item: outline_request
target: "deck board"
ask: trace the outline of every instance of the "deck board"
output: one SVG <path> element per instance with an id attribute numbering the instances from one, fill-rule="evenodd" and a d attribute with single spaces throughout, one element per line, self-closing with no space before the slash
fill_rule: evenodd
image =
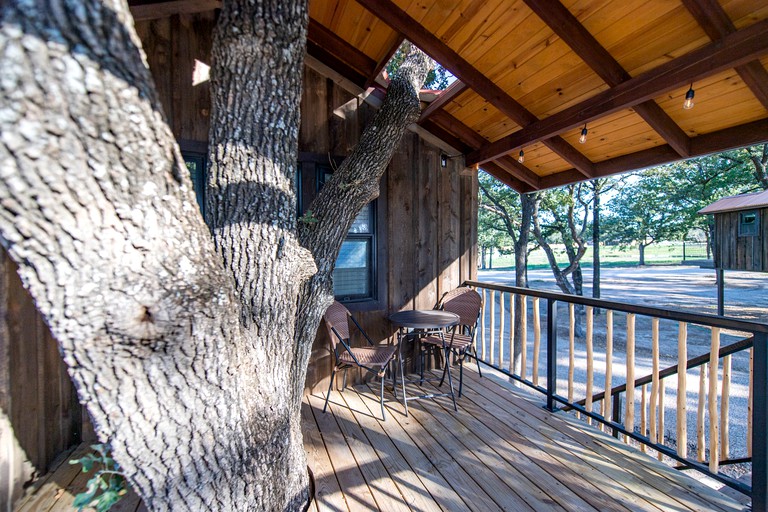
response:
<path id="1" fill-rule="evenodd" d="M 562 412 L 553 414 L 543 409 L 543 398 L 522 393 L 503 380 L 489 376 L 480 377 L 470 364 L 465 369 L 464 396 L 458 400 L 459 411 L 455 413 L 449 398 L 409 402 L 409 417 L 387 389 L 387 420 L 381 421 L 377 383 L 332 393 L 328 412 L 322 413 L 324 397 L 319 394 L 307 398 L 305 407 L 313 421 L 309 427 L 319 428 L 331 466 L 345 467 L 351 459 L 371 490 L 370 501 L 353 489 L 354 500 L 349 509 L 392 510 L 396 505 L 379 506 L 383 498 L 398 499 L 411 510 L 484 510 L 651 511 L 747 511 L 748 507 L 688 476 L 671 468 Z M 378 490 L 391 484 L 399 490 L 399 496 L 392 490 L 385 493 Z M 434 392 L 434 385 L 425 383 L 422 392 Z M 357 466 L 362 460 L 367 468 L 363 471 Z M 347 495 L 344 483 L 339 488 Z"/>

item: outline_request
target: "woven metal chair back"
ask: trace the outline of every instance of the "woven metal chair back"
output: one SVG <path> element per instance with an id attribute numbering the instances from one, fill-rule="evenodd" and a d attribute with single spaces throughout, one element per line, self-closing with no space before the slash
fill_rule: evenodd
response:
<path id="1" fill-rule="evenodd" d="M 333 301 L 335 302 L 329 307 L 324 315 L 324 320 L 326 324 L 331 341 L 331 345 L 334 351 L 339 340 L 350 340 L 350 332 L 348 319 L 349 311 L 345 306 L 337 301 Z"/>
<path id="2" fill-rule="evenodd" d="M 443 310 L 457 314 L 460 318 L 460 324 L 468 327 L 473 328 L 477 322 L 482 306 L 482 298 L 478 292 L 469 288 L 460 288 L 447 293 L 441 302 Z M 448 295 L 458 291 L 462 289 L 461 293 L 456 293 L 449 297 Z"/>

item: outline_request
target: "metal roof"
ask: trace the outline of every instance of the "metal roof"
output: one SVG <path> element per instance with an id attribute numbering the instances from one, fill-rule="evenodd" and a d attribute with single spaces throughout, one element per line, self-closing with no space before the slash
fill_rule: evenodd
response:
<path id="1" fill-rule="evenodd" d="M 699 214 L 709 214 L 743 210 L 747 209 L 762 208 L 768 207 L 768 189 L 761 192 L 731 196 L 719 200 L 698 211 Z"/>

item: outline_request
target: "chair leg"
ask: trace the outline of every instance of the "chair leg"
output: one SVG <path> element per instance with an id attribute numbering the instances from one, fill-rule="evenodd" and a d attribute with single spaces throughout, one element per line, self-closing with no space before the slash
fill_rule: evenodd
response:
<path id="1" fill-rule="evenodd" d="M 465 354 L 459 357 L 460 374 L 460 378 L 459 387 L 458 397 L 461 398 L 462 394 L 463 386 L 463 361 L 466 354 Z"/>
<path id="2" fill-rule="evenodd" d="M 451 396 L 455 412 L 457 409 L 456 400 L 453 386 L 452 378 L 449 366 L 450 349 L 446 347 L 445 352 L 445 372 L 447 372 L 450 391 Z"/>
<path id="3" fill-rule="evenodd" d="M 406 385 L 404 377 L 404 373 L 403 362 L 402 357 L 399 357 L 399 363 L 401 380 L 403 396 L 403 401 L 405 412 L 406 418 L 408 415 L 408 410 L 406 390 Z"/>
<path id="4" fill-rule="evenodd" d="M 479 362 L 479 358 L 477 356 L 477 349 L 475 348 L 473 348 L 473 356 L 476 361 L 477 366 L 479 375 L 482 379 L 482 374 Z"/>
<path id="5" fill-rule="evenodd" d="M 451 363 L 450 362 L 449 357 L 448 357 L 450 352 L 448 348 L 445 349 L 444 365 L 443 370 L 443 371 L 439 385 L 440 386 L 442 386 L 444 382 L 446 376 L 446 372 L 449 371 L 448 368 Z"/>
<path id="6" fill-rule="evenodd" d="M 382 374 L 380 378 L 381 379 L 380 390 L 380 401 L 382 416 L 382 421 L 386 420 L 385 410 L 384 405 L 384 383 L 385 381 L 383 371 Z"/>
<path id="7" fill-rule="evenodd" d="M 336 373 L 336 369 L 335 366 L 332 372 L 332 376 L 331 374 L 330 381 L 328 391 L 326 395 L 326 398 L 323 410 L 324 414 L 326 411 L 331 391 L 333 386 L 335 374 Z"/>

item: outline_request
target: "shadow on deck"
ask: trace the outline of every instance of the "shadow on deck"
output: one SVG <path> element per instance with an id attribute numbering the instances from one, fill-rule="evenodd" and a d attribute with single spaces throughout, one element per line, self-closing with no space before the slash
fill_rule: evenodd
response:
<path id="1" fill-rule="evenodd" d="M 305 445 L 316 482 L 316 498 L 311 511 L 414 510 L 540 511 L 544 510 L 613 511 L 727 511 L 750 510 L 735 500 L 578 421 L 564 413 L 551 414 L 542 407 L 542 401 L 525 394 L 494 377 L 480 377 L 468 364 L 465 369 L 464 396 L 457 401 L 459 412 L 454 412 L 448 398 L 409 402 L 409 417 L 405 417 L 401 404 L 391 400 L 387 405 L 387 420 L 383 422 L 375 390 L 365 387 L 332 393 L 327 414 L 322 412 L 324 395 L 308 395 L 302 409 Z"/>

